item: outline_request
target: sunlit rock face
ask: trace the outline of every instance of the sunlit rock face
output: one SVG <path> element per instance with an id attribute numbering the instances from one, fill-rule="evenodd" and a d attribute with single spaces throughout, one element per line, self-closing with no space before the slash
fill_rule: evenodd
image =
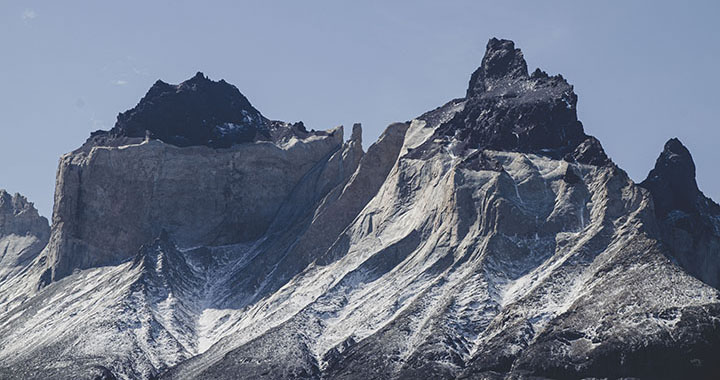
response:
<path id="1" fill-rule="evenodd" d="M 28 201 L 25 197 L 19 194 L 12 195 L 0 188 L 0 282 L 19 271 L 31 261 L 35 259 L 48 242 L 50 231 L 47 219 L 39 215 L 33 204 Z"/>
<path id="2" fill-rule="evenodd" d="M 677 258 L 683 255 L 668 238 L 667 216 L 678 210 L 706 215 L 702 205 L 686 209 L 687 178 L 670 185 L 687 166 L 673 144 L 641 187 L 607 157 L 598 140 L 585 134 L 574 110 L 578 99 L 565 79 L 537 70 L 530 76 L 522 54 L 511 41 L 492 39 L 465 96 L 407 122 L 393 124 L 363 153 L 360 126 L 354 126 L 350 140 L 344 141 L 340 130 L 309 132 L 300 124 L 268 122 L 268 136 L 218 149 L 203 143 L 181 147 L 148 132 L 145 137 L 95 134 L 82 148 L 61 159 L 52 239 L 44 253 L 50 260 L 31 263 L 22 283 L 35 284 L 48 267 L 56 276 L 33 289 L 14 292 L 23 295 L 0 315 L 0 378 L 321 379 L 442 379 L 713 378 L 720 370 L 720 295 L 703 273 Z M 703 253 L 708 264 L 718 261 Z"/>

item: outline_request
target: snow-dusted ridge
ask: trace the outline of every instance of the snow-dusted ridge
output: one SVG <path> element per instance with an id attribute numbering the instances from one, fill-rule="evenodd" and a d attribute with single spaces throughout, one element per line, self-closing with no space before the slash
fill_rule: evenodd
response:
<path id="1" fill-rule="evenodd" d="M 479 378 L 710 378 L 720 370 L 720 293 L 679 267 L 657 215 L 651 192 L 633 183 L 605 154 L 597 140 L 585 134 L 575 115 L 576 97 L 564 78 L 537 71 L 529 76 L 522 55 L 510 41 L 492 39 L 481 67 L 472 76 L 467 98 L 454 100 L 407 123 L 392 124 L 366 152 L 362 151 L 359 124 L 345 142 L 341 130 L 308 133 L 303 126 L 283 124 L 272 141 L 256 141 L 228 148 L 176 147 L 155 140 L 127 147 L 109 144 L 75 152 L 62 161 L 59 175 L 72 179 L 78 170 L 83 181 L 63 183 L 51 244 L 0 285 L 0 378 L 207 379 L 256 378 L 370 379 Z M 116 209 L 101 200 L 114 179 L 97 175 L 107 167 L 126 182 L 142 208 Z M 166 208 L 225 202 L 225 196 L 234 199 L 231 212 L 188 214 L 187 222 Z M 136 239 L 126 222 L 139 216 L 154 234 Z M 237 176 L 225 182 L 206 184 L 227 173 Z M 67 204 L 85 206 L 84 214 L 73 214 Z M 95 236 L 87 231 L 115 232 L 118 236 Z M 63 269 L 63 276 L 47 277 L 48 270 Z M 111 215 L 87 222 L 83 215 Z M 260 225 L 254 215 L 272 215 Z"/>

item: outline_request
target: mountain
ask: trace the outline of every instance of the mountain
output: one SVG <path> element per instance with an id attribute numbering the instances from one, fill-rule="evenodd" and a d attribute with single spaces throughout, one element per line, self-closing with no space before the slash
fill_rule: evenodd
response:
<path id="1" fill-rule="evenodd" d="M 50 227 L 46 218 L 39 215 L 33 204 L 20 194 L 12 195 L 0 188 L 0 283 L 18 275 L 27 265 L 29 260 L 37 256 L 42 249 L 47 245 L 50 233 Z"/>
<path id="2" fill-rule="evenodd" d="M 720 206 L 701 192 L 698 188 L 695 178 L 695 164 L 688 149 L 677 139 L 673 138 L 666 143 L 663 151 L 645 180 L 639 184 L 650 191 L 654 200 L 655 211 L 662 233 L 662 241 L 669 246 L 673 258 L 690 273 L 715 288 L 720 288 Z"/>
<path id="3" fill-rule="evenodd" d="M 696 188 L 693 159 L 679 142 L 671 139 L 647 180 L 638 186 L 607 156 L 598 140 L 586 134 L 576 112 L 577 96 L 563 76 L 528 70 L 521 51 L 511 41 L 491 39 L 479 68 L 472 74 L 466 95 L 405 123 L 393 123 L 364 153 L 358 124 L 346 142 L 343 128 L 309 133 L 302 124 L 265 120 L 234 87 L 199 75 L 177 86 L 156 83 L 136 108 L 120 115 L 112 131 L 94 133 L 82 147 L 60 158 L 52 229 L 47 247 L 29 256 L 21 271 L 0 283 L 1 294 L 13 294 L 0 308 L 0 377 L 71 379 L 234 379 L 238 378 L 387 379 L 461 378 L 481 379 L 676 378 L 713 379 L 720 371 L 720 294 L 717 288 L 717 206 Z M 212 131 L 243 122 L 243 132 L 219 143 Z M 236 112 L 253 114 L 252 120 L 230 118 Z"/>

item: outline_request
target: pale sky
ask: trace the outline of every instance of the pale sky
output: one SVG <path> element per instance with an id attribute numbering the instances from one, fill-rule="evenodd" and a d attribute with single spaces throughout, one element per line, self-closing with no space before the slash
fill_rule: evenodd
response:
<path id="1" fill-rule="evenodd" d="M 224 79 L 238 87 L 267 118 L 289 121 L 304 121 L 307 128 L 322 129 L 363 122 L 365 147 L 374 141 L 388 123 L 408 120 L 464 94 L 471 73 L 479 65 L 487 40 L 492 37 L 512 39 L 522 49 L 531 71 L 539 67 L 551 74 L 561 73 L 573 85 L 579 97 L 578 112 L 587 132 L 599 138 L 609 155 L 638 182 L 647 175 L 667 138 L 679 137 L 695 157 L 700 187 L 707 194 L 720 201 L 720 178 L 715 167 L 720 163 L 720 96 L 717 70 L 720 65 L 720 2 L 618 1 L 346 1 L 224 1 L 202 2 L 176 1 L 1 1 L 0 9 L 0 188 L 26 195 L 44 215 L 50 217 L 58 157 L 82 144 L 93 130 L 111 128 L 118 113 L 134 106 L 157 78 L 176 84 L 202 71 L 213 80 Z"/>

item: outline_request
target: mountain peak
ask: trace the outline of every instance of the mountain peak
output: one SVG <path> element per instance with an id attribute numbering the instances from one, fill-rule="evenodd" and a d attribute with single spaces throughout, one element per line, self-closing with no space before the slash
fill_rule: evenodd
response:
<path id="1" fill-rule="evenodd" d="M 205 76 L 202 72 L 197 72 L 193 77 L 175 86 L 158 80 L 134 108 L 119 114 L 115 125 L 109 133 L 115 137 L 144 137 L 149 136 L 177 146 L 204 145 L 215 147 L 227 147 L 233 144 L 252 141 L 260 134 L 266 134 L 266 120 L 261 114 L 236 87 L 222 80 L 214 81 Z"/>
<path id="2" fill-rule="evenodd" d="M 445 106 L 419 117 L 425 121 L 438 117 L 445 119 L 436 130 L 434 138 L 413 152 L 414 156 L 428 155 L 436 145 L 452 140 L 463 150 L 483 149 L 532 153 L 583 164 L 598 165 L 607 165 L 612 163 L 605 153 L 599 141 L 585 134 L 582 124 L 578 119 L 576 107 L 578 98 L 571 85 L 560 75 L 551 76 L 539 69 L 529 76 L 526 63 L 521 52 L 511 40 L 489 39 L 486 52 L 480 67 L 472 74 L 466 98 L 462 99 L 462 108 L 448 117 L 441 116 L 446 112 Z"/>
<path id="3" fill-rule="evenodd" d="M 697 185 L 695 175 L 695 164 L 689 151 L 678 138 L 673 138 L 667 141 L 662 152 L 656 161 L 654 168 L 649 172 L 648 176 L 640 185 L 651 191 L 658 216 L 662 217 L 673 210 L 679 210 L 690 213 L 696 209 L 696 204 L 700 191 Z"/>
<path id="4" fill-rule="evenodd" d="M 528 71 L 526 62 L 520 49 L 515 48 L 514 42 L 510 40 L 493 38 L 488 41 L 486 51 L 479 68 L 472 74 L 467 92 L 467 97 L 471 97 L 485 91 L 492 81 L 503 79 L 515 79 L 528 77 Z"/>

